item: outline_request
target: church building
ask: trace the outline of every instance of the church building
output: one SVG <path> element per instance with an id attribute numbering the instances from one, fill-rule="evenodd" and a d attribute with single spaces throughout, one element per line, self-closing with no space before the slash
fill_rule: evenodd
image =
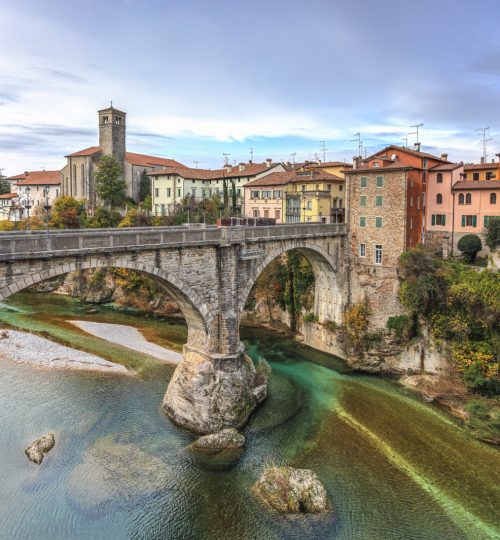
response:
<path id="1" fill-rule="evenodd" d="M 130 152 L 126 151 L 126 113 L 111 106 L 98 112 L 99 145 L 80 150 L 66 156 L 67 163 L 61 171 L 62 179 L 62 194 L 81 199 L 86 199 L 91 207 L 95 207 L 97 203 L 94 178 L 98 168 L 99 159 L 103 155 L 113 155 L 121 165 L 127 186 L 127 195 L 136 200 L 139 196 L 140 182 L 144 172 L 150 173 L 159 168 L 168 167 L 185 167 L 175 160 Z"/>

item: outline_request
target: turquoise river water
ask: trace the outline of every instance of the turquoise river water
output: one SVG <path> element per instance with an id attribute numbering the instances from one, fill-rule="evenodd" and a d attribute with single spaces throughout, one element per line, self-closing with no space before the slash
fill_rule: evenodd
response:
<path id="1" fill-rule="evenodd" d="M 432 406 L 425 404 L 394 382 L 349 371 L 339 359 L 261 330 L 241 330 L 248 353 L 254 360 L 263 356 L 272 366 L 269 400 L 257 410 L 244 430 L 246 449 L 239 461 L 228 468 L 194 461 L 184 449 L 194 438 L 170 423 L 161 410 L 161 401 L 174 367 L 86 334 L 65 321 L 75 318 L 137 326 L 151 340 L 179 351 L 187 333 L 184 324 L 101 306 L 94 310 L 76 300 L 61 296 L 21 293 L 0 306 L 0 325 L 27 329 L 138 369 L 139 376 L 43 370 L 0 361 L 0 538 L 12 540 L 133 539 L 225 539 L 448 540 L 500 538 L 500 455 L 498 450 L 472 439 L 460 425 Z M 320 516 L 285 517 L 262 507 L 249 490 L 266 464 L 284 464 L 315 469 L 327 490 L 332 509 Z M 28 461 L 23 450 L 36 437 L 50 430 L 56 433 L 56 445 L 39 467 Z"/>

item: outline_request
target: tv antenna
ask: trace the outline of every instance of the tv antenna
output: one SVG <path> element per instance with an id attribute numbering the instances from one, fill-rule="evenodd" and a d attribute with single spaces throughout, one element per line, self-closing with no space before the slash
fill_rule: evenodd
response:
<path id="1" fill-rule="evenodd" d="M 483 132 L 480 134 L 483 147 L 483 161 L 486 162 L 487 160 L 487 143 L 493 140 L 493 138 L 487 138 L 487 133 L 486 133 L 490 128 L 488 127 L 484 127 L 486 128 L 481 128 L 474 130 L 477 132 Z"/>
<path id="2" fill-rule="evenodd" d="M 424 126 L 425 125 L 422 123 L 418 124 L 409 126 L 416 129 L 416 131 L 414 132 L 409 133 L 409 135 L 414 134 L 416 134 L 416 144 L 420 143 L 419 142 L 419 128 Z"/>
<path id="3" fill-rule="evenodd" d="M 358 157 L 362 158 L 362 147 L 363 145 L 361 137 L 360 132 L 357 132 L 355 135 L 356 139 L 349 141 L 352 142 L 357 142 L 358 144 Z"/>
<path id="4" fill-rule="evenodd" d="M 323 156 L 323 163 L 327 162 L 326 161 L 326 151 L 328 150 L 326 147 L 326 141 L 322 140 L 321 142 L 320 140 L 320 151 L 322 152 Z"/>
<path id="5" fill-rule="evenodd" d="M 250 149 L 249 147 L 250 153 L 250 163 L 253 163 L 253 160 L 254 150 L 252 146 Z"/>
<path id="6" fill-rule="evenodd" d="M 195 160 L 196 161 L 192 161 L 195 163 L 195 168 L 198 169 L 198 164 L 202 162 L 200 162 Z"/>
<path id="7" fill-rule="evenodd" d="M 404 141 L 405 141 L 405 146 L 407 149 L 408 145 L 408 137 L 404 138 L 401 139 Z"/>
<path id="8" fill-rule="evenodd" d="M 298 152 L 293 152 L 295 153 L 291 153 L 290 155 L 292 158 L 292 164 L 295 164 L 295 157 L 297 153 Z"/>
<path id="9" fill-rule="evenodd" d="M 228 159 L 231 154 L 229 153 L 223 153 L 224 159 L 224 165 L 229 165 L 229 161 Z"/>

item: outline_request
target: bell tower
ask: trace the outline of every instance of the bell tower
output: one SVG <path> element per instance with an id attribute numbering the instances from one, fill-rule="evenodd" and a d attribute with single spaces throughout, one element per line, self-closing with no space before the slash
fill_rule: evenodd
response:
<path id="1" fill-rule="evenodd" d="M 98 111 L 99 125 L 99 145 L 104 155 L 114 155 L 122 167 L 125 161 L 126 145 L 126 113 L 113 107 L 111 102 L 111 107 Z"/>

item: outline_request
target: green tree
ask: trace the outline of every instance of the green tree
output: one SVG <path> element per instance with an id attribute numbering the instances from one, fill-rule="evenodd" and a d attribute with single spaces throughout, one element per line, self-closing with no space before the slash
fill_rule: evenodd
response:
<path id="1" fill-rule="evenodd" d="M 118 227 L 134 227 L 151 226 L 152 222 L 150 217 L 147 213 L 136 208 L 131 208 L 133 209 L 128 210 L 126 214 L 120 222 L 119 221 Z"/>
<path id="2" fill-rule="evenodd" d="M 80 228 L 87 223 L 87 216 L 84 203 L 81 201 L 69 196 L 63 196 L 56 199 L 54 204 L 51 217 L 50 224 L 52 228 L 63 228 L 76 229 Z"/>
<path id="3" fill-rule="evenodd" d="M 237 199 L 237 193 L 236 189 L 235 180 L 231 178 L 231 185 L 232 205 L 232 209 L 233 215 L 236 215 Z"/>
<path id="4" fill-rule="evenodd" d="M 141 176 L 139 188 L 139 201 L 144 202 L 148 196 L 151 201 L 151 182 L 150 178 L 147 173 L 146 169 L 144 169 Z"/>
<path id="5" fill-rule="evenodd" d="M 6 179 L 2 174 L 0 171 L 0 195 L 5 194 L 11 193 L 12 190 L 10 182 L 6 180 Z"/>
<path id="6" fill-rule="evenodd" d="M 495 250 L 497 246 L 500 246 L 500 217 L 491 217 L 488 226 L 486 230 L 486 236 L 485 241 L 488 246 L 491 250 Z"/>
<path id="7" fill-rule="evenodd" d="M 103 155 L 99 161 L 99 170 L 95 176 L 96 184 L 96 192 L 99 198 L 103 203 L 115 206 L 124 202 L 126 198 L 126 191 L 127 185 L 123 177 L 123 171 L 121 166 L 113 155 Z"/>
<path id="8" fill-rule="evenodd" d="M 93 215 L 88 218 L 86 226 L 92 228 L 111 228 L 116 227 L 122 218 L 120 213 L 108 209 L 104 207 L 97 207 L 94 211 Z"/>
<path id="9" fill-rule="evenodd" d="M 465 260 L 470 263 L 474 263 L 476 259 L 477 254 L 482 248 L 482 244 L 481 240 L 478 235 L 473 234 L 469 234 L 462 237 L 458 242 L 457 247 L 461 251 L 463 255 Z"/>

